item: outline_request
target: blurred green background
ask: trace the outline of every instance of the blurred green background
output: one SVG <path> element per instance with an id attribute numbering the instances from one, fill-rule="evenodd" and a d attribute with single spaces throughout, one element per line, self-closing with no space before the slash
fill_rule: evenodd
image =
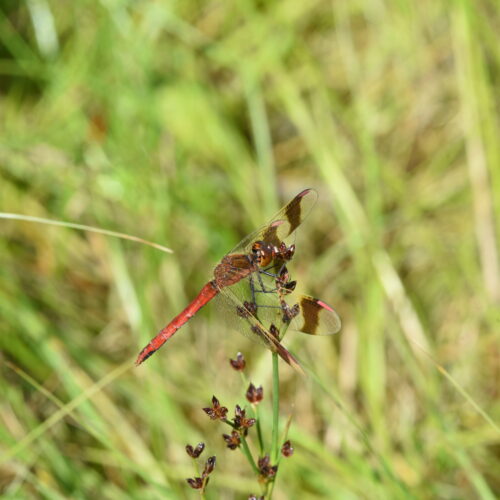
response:
<path id="1" fill-rule="evenodd" d="M 209 421 L 201 410 L 215 393 L 226 407 L 244 401 L 242 382 L 226 361 L 242 349 L 253 381 L 264 386 L 263 418 L 270 418 L 270 353 L 227 330 L 214 307 L 208 306 L 143 367 L 133 368 L 134 357 L 150 338 L 188 303 L 210 276 L 218 259 L 304 187 L 316 188 L 320 200 L 297 235 L 298 250 L 291 269 L 300 288 L 334 305 L 343 320 L 343 330 L 335 337 L 288 336 L 284 341 L 317 375 L 303 379 L 282 363 L 282 420 L 293 414 L 290 436 L 297 452 L 281 464 L 274 499 L 368 498 L 491 499 L 500 494 L 500 347 L 499 276 L 500 153 L 499 138 L 500 18 L 498 1 L 259 1 L 222 2 L 2 0 L 0 14 L 0 210 L 96 226 L 146 238 L 174 249 L 170 255 L 140 244 L 64 228 L 0 219 L 0 490 L 3 498 L 196 499 L 184 480 L 194 472 L 183 446 L 203 440 L 218 462 L 207 493 L 210 499 L 240 499 L 260 490 L 241 454 L 226 449 L 220 436 L 227 428 Z"/>

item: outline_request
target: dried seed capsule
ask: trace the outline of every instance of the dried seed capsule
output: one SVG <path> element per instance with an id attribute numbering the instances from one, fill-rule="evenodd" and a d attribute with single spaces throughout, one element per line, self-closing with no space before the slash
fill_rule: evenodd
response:
<path id="1" fill-rule="evenodd" d="M 235 416 L 233 421 L 237 429 L 242 429 L 245 431 L 256 423 L 256 419 L 252 418 L 246 418 L 246 411 L 242 409 L 239 405 L 236 405 L 235 410 Z"/>
<path id="2" fill-rule="evenodd" d="M 294 452 L 294 448 L 292 447 L 291 442 L 292 441 L 288 440 L 282 445 L 281 452 L 284 457 L 288 457 L 292 456 Z"/>
<path id="3" fill-rule="evenodd" d="M 201 489 L 203 486 L 203 479 L 199 477 L 194 477 L 196 478 L 187 478 L 186 480 L 193 489 Z"/>
<path id="4" fill-rule="evenodd" d="M 217 457 L 213 456 L 207 459 L 202 475 L 203 477 L 204 478 L 213 472 L 216 462 L 216 458 Z"/>
<path id="5" fill-rule="evenodd" d="M 268 454 L 263 457 L 259 458 L 258 462 L 258 466 L 260 474 L 264 479 L 268 479 L 273 477 L 277 474 L 278 467 L 277 465 L 271 466 L 270 463 L 270 458 Z"/>
<path id="6" fill-rule="evenodd" d="M 256 387 L 251 383 L 248 388 L 246 394 L 246 399 L 251 403 L 256 404 L 262 401 L 263 397 L 263 388 L 262 386 Z"/>
<path id="7" fill-rule="evenodd" d="M 236 359 L 237 360 L 230 359 L 230 363 L 234 370 L 239 371 L 243 371 L 246 365 L 246 362 L 242 353 L 238 352 Z"/>
<path id="8" fill-rule="evenodd" d="M 203 408 L 203 410 L 210 418 L 210 419 L 214 420 L 218 419 L 225 420 L 228 409 L 225 407 L 220 405 L 219 400 L 213 395 L 212 402 L 212 408 Z"/>
<path id="9" fill-rule="evenodd" d="M 205 448 L 205 444 L 201 442 L 194 449 L 190 444 L 186 445 L 186 450 L 187 454 L 193 458 L 198 458 L 201 454 Z"/>
<path id="10" fill-rule="evenodd" d="M 239 435 L 237 431 L 233 431 L 232 430 L 231 435 L 225 434 L 222 435 L 226 443 L 228 448 L 233 450 L 237 448 L 241 444 L 241 440 Z"/>

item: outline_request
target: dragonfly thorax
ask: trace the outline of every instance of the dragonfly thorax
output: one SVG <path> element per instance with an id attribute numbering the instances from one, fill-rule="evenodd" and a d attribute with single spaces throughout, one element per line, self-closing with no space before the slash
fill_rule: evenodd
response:
<path id="1" fill-rule="evenodd" d="M 263 241 L 256 241 L 252 246 L 252 254 L 256 263 L 259 267 L 263 267 L 268 266 L 279 253 L 279 249 L 274 245 L 267 243 Z"/>

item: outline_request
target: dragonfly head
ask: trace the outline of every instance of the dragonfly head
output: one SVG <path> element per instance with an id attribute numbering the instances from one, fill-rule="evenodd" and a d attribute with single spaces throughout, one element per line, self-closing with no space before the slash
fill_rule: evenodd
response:
<path id="1" fill-rule="evenodd" d="M 274 245 L 267 243 L 263 241 L 256 241 L 252 247 L 252 253 L 254 257 L 255 261 L 260 267 L 264 267 L 269 265 L 273 260 L 278 253 L 278 249 Z"/>

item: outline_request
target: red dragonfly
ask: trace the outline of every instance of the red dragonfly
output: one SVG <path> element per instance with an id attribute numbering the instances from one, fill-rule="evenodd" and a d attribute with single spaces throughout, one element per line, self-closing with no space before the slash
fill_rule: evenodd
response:
<path id="1" fill-rule="evenodd" d="M 341 321 L 334 309 L 321 300 L 302 295 L 292 307 L 285 298 L 294 290 L 296 282 L 291 280 L 286 265 L 293 257 L 295 250 L 295 244 L 287 246 L 285 240 L 291 236 L 309 213 L 317 198 L 317 192 L 311 189 L 306 189 L 297 195 L 273 217 L 269 223 L 245 238 L 215 266 L 212 280 L 205 285 L 194 300 L 150 341 L 139 354 L 135 364 L 139 365 L 157 351 L 182 326 L 201 308 L 217 296 L 220 304 L 225 310 L 224 315 L 238 330 L 263 344 L 278 355 L 291 366 L 302 371 L 296 358 L 281 344 L 280 339 L 289 326 L 298 331 L 314 335 L 334 334 L 340 330 Z"/>

